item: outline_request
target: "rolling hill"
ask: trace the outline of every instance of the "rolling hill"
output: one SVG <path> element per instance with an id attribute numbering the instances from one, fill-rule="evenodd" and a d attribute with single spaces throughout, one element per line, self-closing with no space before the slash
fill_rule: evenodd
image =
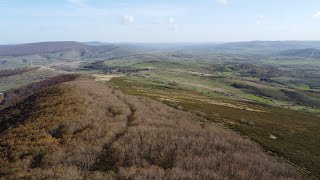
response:
<path id="1" fill-rule="evenodd" d="M 242 50 L 263 51 L 268 52 L 285 50 L 292 49 L 313 48 L 319 48 L 320 46 L 320 42 L 318 41 L 253 41 L 249 42 L 235 42 L 222 44 L 217 46 L 216 49 L 219 50 L 224 50 L 228 51 L 232 50 L 233 51 Z"/>
<path id="2" fill-rule="evenodd" d="M 34 91 L 0 112 L 0 178 L 9 179 L 81 179 L 85 178 L 90 179 L 236 179 L 301 179 L 293 168 L 266 155 L 261 148 L 249 140 L 237 134 L 218 126 L 190 113 L 178 110 L 148 98 L 131 96 L 123 94 L 111 86 L 93 81 L 90 77 L 85 76 L 73 77 L 64 82 L 56 81 L 46 86 L 29 86 Z"/>
<path id="3" fill-rule="evenodd" d="M 320 41 L 259 41 L 241 42 L 219 43 L 199 43 L 195 44 L 189 43 L 163 44 L 124 43 L 115 44 L 99 42 L 98 41 L 86 42 L 83 43 L 70 41 L 61 41 L 59 42 L 45 42 L 24 44 L 12 45 L 0 45 L 0 56 L 19 56 L 35 54 L 43 54 L 59 52 L 72 51 L 88 51 L 100 53 L 107 50 L 115 49 L 120 48 L 129 49 L 137 51 L 185 51 L 187 52 L 192 51 L 209 52 L 207 51 L 228 52 L 265 52 L 263 53 L 279 52 L 288 50 L 292 50 L 296 51 L 300 49 L 304 51 L 308 51 L 318 49 L 320 48 Z"/>
<path id="4" fill-rule="evenodd" d="M 68 41 L 62 41 L 58 42 L 47 42 L 31 43 L 27 44 L 9 45 L 0 45 L 0 56 L 21 56 L 38 54 L 41 55 L 45 54 L 63 52 L 74 51 L 78 51 L 82 53 L 82 55 L 83 55 L 88 52 L 99 54 L 102 54 L 106 52 L 111 51 L 123 48 L 118 45 L 112 44 L 108 44 L 102 43 L 98 45 L 96 41 L 96 43 L 89 43 L 87 44 L 78 42 Z M 129 49 L 124 47 L 123 47 L 125 49 Z"/>
<path id="5" fill-rule="evenodd" d="M 292 49 L 284 51 L 279 52 L 277 55 L 280 56 L 292 57 L 307 58 L 320 58 L 320 49 L 310 48 L 306 48 L 308 49 Z"/>
<path id="6" fill-rule="evenodd" d="M 68 70 L 77 68 L 81 61 L 91 61 L 102 60 L 122 56 L 126 56 L 131 54 L 138 52 L 125 46 L 121 46 L 113 44 L 107 44 L 96 46 L 77 42 L 68 41 L 64 42 L 45 42 L 25 44 L 13 45 L 4 45 L 0 46 L 0 69 L 16 68 L 23 67 L 27 67 L 31 65 L 45 65 L 53 67 L 53 66 L 58 67 L 58 69 Z"/>
<path id="7" fill-rule="evenodd" d="M 31 43 L 27 44 L 11 45 L 1 45 L 0 48 L 0 56 L 18 56 L 34 54 L 42 54 L 58 52 L 74 50 L 84 50 L 93 48 L 91 46 L 76 42 L 68 41 L 64 41 L 66 42 L 49 42 Z"/>
<path id="8" fill-rule="evenodd" d="M 298 177 L 284 166 L 262 158 L 271 167 L 258 166 L 269 172 L 265 175 L 261 170 L 251 169 L 253 173 L 239 167 L 238 159 L 229 160 L 236 166 L 230 169 L 229 163 L 220 167 L 225 168 L 226 172 L 211 164 L 213 154 L 222 154 L 224 160 L 228 160 L 225 156 L 233 156 L 244 148 L 235 141 L 228 140 L 228 147 L 219 152 L 215 151 L 217 144 L 204 145 L 198 144 L 203 150 L 195 149 L 189 139 L 184 145 L 185 133 L 197 136 L 190 138 L 196 143 L 200 138 L 208 142 L 220 136 L 209 133 L 222 130 L 203 119 L 220 124 L 255 141 L 267 151 L 299 167 L 305 173 L 319 177 L 319 142 L 308 140 L 318 136 L 319 116 L 319 66 L 317 42 L 307 42 L 284 41 L 271 42 L 257 41 L 257 42 L 185 44 L 123 44 L 60 42 L 36 43 L 10 46 L 11 51 L 4 51 L 8 56 L 0 56 L 0 92 L 5 92 L 5 99 L 0 106 L 0 137 L 4 132 L 11 134 L 2 136 L 13 140 L 0 139 L 5 144 L 0 144 L 1 167 L 10 167 L 0 172 L 1 177 L 9 178 L 26 177 L 70 179 L 70 176 L 92 179 L 94 177 L 109 177 L 121 179 L 158 178 L 169 179 L 173 177 L 188 179 L 231 179 L 235 177 L 252 178 L 259 176 L 274 178 Z M 109 85 L 100 84 L 87 77 L 71 75 L 73 73 L 92 74 L 105 80 L 114 77 L 108 84 L 112 84 L 127 94 L 150 97 L 178 109 L 188 111 L 188 115 L 146 98 L 136 98 L 122 94 Z M 82 136 L 93 141 L 94 132 L 100 132 L 98 138 L 107 138 L 101 141 L 102 145 L 93 144 L 93 149 L 85 147 L 86 141 L 81 140 Z M 135 124 L 124 131 L 107 125 L 117 123 L 120 118 L 122 125 Z M 129 120 L 128 112 L 140 112 L 139 121 Z M 93 124 L 101 124 L 113 131 L 104 137 L 105 132 Z M 142 135 L 131 134 L 132 130 L 140 132 L 145 129 L 152 129 L 153 134 L 143 132 Z M 184 149 L 191 148 L 190 154 L 183 154 L 176 144 L 182 145 Z M 117 104 L 128 109 L 117 110 L 105 108 Z M 205 156 L 211 158 L 210 163 L 201 159 L 203 151 L 209 151 Z M 165 137 L 164 131 L 174 137 L 184 137 L 178 141 Z M 166 148 L 177 148 L 163 151 L 157 150 L 154 146 Z M 255 163 L 245 159 L 244 165 L 249 167 Z M 37 143 L 42 145 L 39 151 L 31 147 Z M 43 136 L 49 137 L 49 140 L 40 138 L 39 142 L 32 139 Z M 77 136 L 82 129 L 86 129 L 79 140 Z M 281 172 L 273 171 L 273 166 L 280 167 Z M 235 134 L 230 139 L 244 139 Z M 59 143 L 40 144 L 46 140 Z M 101 112 L 108 114 L 103 122 Z M 139 149 L 133 155 L 128 149 Z M 58 158 L 51 157 L 48 152 L 53 152 Z M 69 146 L 83 150 L 76 151 L 68 148 Z M 23 155 L 16 152 L 21 146 Z M 20 131 L 16 127 L 25 128 L 26 132 Z M 20 146 L 25 139 L 29 144 Z M 137 148 L 131 141 L 142 145 Z M 103 159 L 106 154 L 112 159 Z M 145 134 L 153 138 L 148 141 Z M 83 152 L 85 157 L 77 159 Z M 155 120 L 149 127 L 150 119 Z M 212 174 L 212 169 L 217 170 L 216 174 Z M 108 137 L 117 141 L 107 141 Z M 253 149 L 258 147 L 249 141 L 252 145 Z M 177 116 L 186 117 L 183 121 Z M 159 120 L 164 123 L 158 127 Z M 113 99 L 111 103 L 106 97 Z M 87 155 L 83 151 L 92 152 Z M 159 140 L 165 138 L 165 143 Z M 28 131 L 33 135 L 27 136 Z M 167 151 L 175 153 L 169 155 Z M 9 46 L 0 46 L 5 49 Z M 62 159 L 59 153 L 64 154 Z M 202 164 L 196 161 L 207 162 Z M 257 150 L 261 154 L 263 150 Z"/>
<path id="9" fill-rule="evenodd" d="M 254 54 L 260 54 L 264 55 L 292 49 L 297 49 L 316 48 L 320 48 L 320 41 L 250 41 L 246 42 L 239 42 L 217 43 L 187 44 L 181 45 L 171 49 L 176 51 L 197 52 L 213 52 L 211 51 L 226 53 L 230 53 L 241 54 L 245 53 Z"/>

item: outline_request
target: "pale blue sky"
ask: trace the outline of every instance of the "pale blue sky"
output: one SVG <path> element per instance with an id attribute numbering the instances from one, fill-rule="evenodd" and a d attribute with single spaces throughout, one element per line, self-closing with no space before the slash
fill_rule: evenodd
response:
<path id="1" fill-rule="evenodd" d="M 70 40 L 81 41 L 128 42 L 217 42 L 263 40 L 320 40 L 320 0 L 160 0 L 156 1 L 146 0 L 0 0 L 0 44 L 15 43 Z"/>

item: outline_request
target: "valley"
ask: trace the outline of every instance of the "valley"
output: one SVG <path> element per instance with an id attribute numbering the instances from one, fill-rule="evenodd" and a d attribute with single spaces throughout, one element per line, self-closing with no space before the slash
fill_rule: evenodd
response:
<path id="1" fill-rule="evenodd" d="M 167 178 L 172 177 L 210 179 L 231 179 L 237 177 L 241 179 L 261 177 L 265 179 L 290 178 L 320 178 L 319 130 L 320 126 L 320 59 L 317 55 L 320 47 L 320 43 L 312 42 L 251 42 L 204 45 L 177 45 L 173 47 L 144 45 L 112 44 L 97 46 L 74 42 L 56 42 L 52 43 L 27 45 L 17 49 L 13 46 L 0 48 L 0 92 L 4 92 L 4 101 L 0 104 L 1 166 L 13 167 L 0 172 L 0 177 L 14 177 L 17 173 L 23 177 L 33 177 L 52 178 L 74 176 L 91 178 L 96 177 L 123 178 Z M 204 161 L 203 156 L 209 156 L 210 162 Z M 245 169 L 239 168 L 244 164 L 251 168 Z M 231 168 L 233 173 L 224 173 Z M 190 148 L 186 153 L 181 150 Z M 244 162 L 239 162 L 240 155 Z M 201 151 L 195 147 L 206 149 Z M 218 153 L 222 156 L 212 156 Z M 216 174 L 212 174 L 213 167 Z"/>

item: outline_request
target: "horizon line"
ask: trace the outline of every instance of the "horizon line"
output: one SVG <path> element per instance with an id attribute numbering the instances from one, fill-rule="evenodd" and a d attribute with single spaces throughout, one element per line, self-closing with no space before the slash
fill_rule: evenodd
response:
<path id="1" fill-rule="evenodd" d="M 320 40 L 258 40 L 230 41 L 216 41 L 200 42 L 202 41 L 196 42 L 181 41 L 179 42 L 148 42 L 128 41 L 129 42 L 121 41 L 95 41 L 97 40 L 90 41 L 86 41 L 66 40 L 53 40 L 51 41 L 40 41 L 26 42 L 12 43 L 8 43 L 4 44 L 2 43 L 0 44 L 1 46 L 10 45 L 19 45 L 26 44 L 45 43 L 52 43 L 65 42 L 69 42 L 88 43 L 96 43 L 115 44 L 216 44 L 235 43 L 256 42 L 320 42 Z"/>

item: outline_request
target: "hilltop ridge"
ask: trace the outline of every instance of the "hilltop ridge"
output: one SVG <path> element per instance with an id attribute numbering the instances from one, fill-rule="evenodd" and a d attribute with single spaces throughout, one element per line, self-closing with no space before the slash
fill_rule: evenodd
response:
<path id="1" fill-rule="evenodd" d="M 147 98 L 125 95 L 108 85 L 96 82 L 86 76 L 80 76 L 74 80 L 53 85 L 36 92 L 12 106 L 6 108 L 0 112 L 0 126 L 5 128 L 0 129 L 0 166 L 0 178 L 9 178 L 68 179 L 90 178 L 101 179 L 178 179 L 253 179 L 257 178 L 266 179 L 300 179 L 290 166 L 278 162 L 264 153 L 257 145 L 235 133 L 223 129 L 212 124 L 197 116 L 181 111 Z"/>
<path id="2" fill-rule="evenodd" d="M 60 42 L 48 42 L 30 43 L 26 44 L 10 45 L 1 45 L 0 48 L 0 56 L 17 56 L 33 54 L 39 53 L 40 54 L 57 52 L 61 51 L 74 50 L 80 50 L 89 49 L 92 47 L 91 46 L 77 42 L 69 41 L 62 41 Z"/>

